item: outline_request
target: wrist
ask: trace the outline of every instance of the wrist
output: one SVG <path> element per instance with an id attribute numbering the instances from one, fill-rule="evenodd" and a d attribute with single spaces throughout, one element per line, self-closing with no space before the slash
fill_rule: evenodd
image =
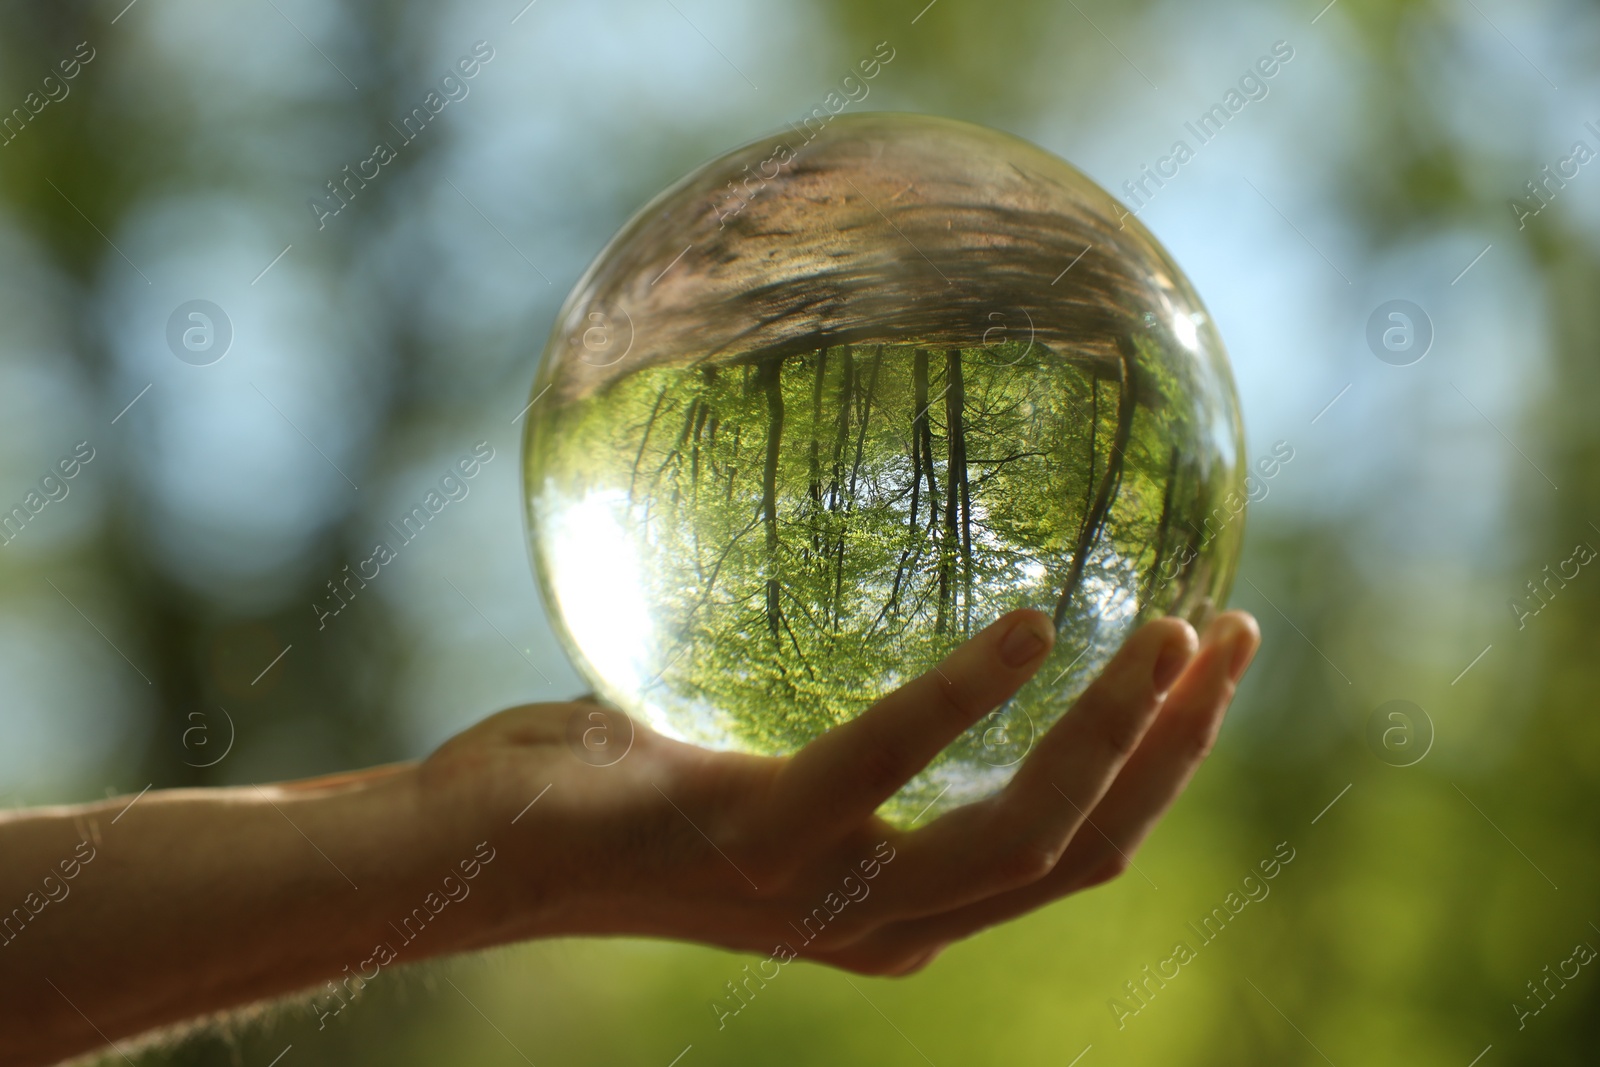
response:
<path id="1" fill-rule="evenodd" d="M 293 838 L 289 845 L 298 855 L 307 897 L 327 928 L 326 952 L 336 958 L 332 971 L 362 972 L 360 963 L 374 957 L 380 967 L 397 957 L 407 961 L 471 947 L 478 934 L 468 909 L 455 906 L 469 895 L 458 886 L 463 879 L 460 860 L 475 860 L 473 830 L 457 806 L 429 793 L 418 763 L 403 763 L 352 773 L 259 788 L 252 791 L 269 809 L 262 817 L 269 826 L 275 821 Z"/>
<path id="2" fill-rule="evenodd" d="M 418 850 L 430 856 L 424 893 L 436 894 L 426 903 L 453 913 L 451 944 L 437 951 L 469 951 L 551 934 L 555 928 L 550 917 L 548 845 L 538 810 L 506 782 L 516 779 L 489 761 L 481 762 L 452 753 L 446 758 L 432 757 L 410 768 L 408 787 L 413 790 L 425 845 Z"/>

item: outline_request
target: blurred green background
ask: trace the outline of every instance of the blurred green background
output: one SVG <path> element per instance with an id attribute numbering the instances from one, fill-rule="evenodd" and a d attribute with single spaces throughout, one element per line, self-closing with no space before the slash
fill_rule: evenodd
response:
<path id="1" fill-rule="evenodd" d="M 1235 360 L 1252 460 L 1286 441 L 1294 455 L 1252 510 L 1235 604 L 1258 613 L 1266 641 L 1213 757 L 1121 880 L 955 947 L 914 979 L 877 982 L 795 963 L 720 1031 L 710 1006 L 748 959 L 688 946 L 624 941 L 538 943 L 385 976 L 324 1030 L 298 1005 L 139 1056 L 140 1063 L 268 1065 L 345 1064 L 927 1064 L 1592 1064 L 1600 1034 L 1600 976 L 1591 965 L 1537 1002 L 1528 986 L 1599 937 L 1597 568 L 1540 586 L 1583 542 L 1600 547 L 1600 168 L 1574 159 L 1575 142 L 1600 151 L 1600 15 L 1592 4 L 1495 0 L 972 4 L 969 0 L 740 4 L 717 0 L 355 5 L 286 0 L 6 4 L 0 20 L 0 309 L 0 507 L 19 503 L 81 441 L 95 457 L 0 550 L 0 802 L 11 807 L 165 786 L 259 782 L 414 756 L 498 707 L 581 690 L 549 634 L 528 569 L 518 492 L 519 411 L 558 302 L 607 238 L 645 198 L 707 157 L 805 115 L 881 40 L 896 51 L 861 106 L 937 112 L 1002 127 L 1065 156 L 1119 196 L 1280 40 L 1294 56 L 1139 212 L 1206 298 Z M 478 440 L 497 458 L 383 577 L 320 631 L 310 603 Z M 494 52 L 477 77 L 337 215 L 318 220 L 307 201 L 360 162 L 479 40 Z M 1125 984 L 1159 962 L 1282 841 L 1295 860 L 1135 1016 Z M 168 349 L 168 318 L 196 298 L 216 303 L 232 326 L 226 358 L 198 367 Z M 1396 367 L 1368 346 L 1368 318 L 1396 298 L 1420 306 L 1433 335 L 1426 359 Z M 1416 705 L 1408 720 L 1371 719 L 1391 699 Z"/>

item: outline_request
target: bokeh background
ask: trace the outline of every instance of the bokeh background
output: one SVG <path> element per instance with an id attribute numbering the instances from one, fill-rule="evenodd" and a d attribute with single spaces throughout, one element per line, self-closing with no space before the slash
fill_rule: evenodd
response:
<path id="1" fill-rule="evenodd" d="M 748 959 L 699 947 L 628 941 L 538 943 L 385 976 L 324 1030 L 298 1005 L 139 1055 L 140 1065 L 280 1063 L 678 1064 L 1573 1064 L 1593 1062 L 1600 1035 L 1600 977 L 1590 965 L 1537 1001 L 1528 987 L 1600 938 L 1598 566 L 1528 591 L 1600 539 L 1600 163 L 1577 162 L 1575 142 L 1600 152 L 1600 13 L 1573 0 L 1302 0 L 1204 3 L 635 0 L 360 5 L 291 0 L 101 0 L 0 9 L 0 343 L 0 508 L 18 504 L 83 441 L 94 457 L 0 548 L 0 805 L 21 806 L 165 786 L 258 782 L 416 756 L 498 707 L 581 690 L 551 635 L 529 573 L 519 497 L 520 412 L 557 305 L 593 254 L 642 201 L 705 158 L 804 116 L 882 41 L 895 51 L 860 108 L 926 111 L 992 124 L 1059 152 L 1119 196 L 1279 41 L 1294 58 L 1139 211 L 1206 298 L 1233 354 L 1253 460 L 1284 441 L 1294 456 L 1252 508 L 1235 603 L 1260 616 L 1266 644 L 1208 765 L 1123 879 L 958 946 L 912 980 L 872 981 L 795 963 L 720 1031 L 710 1006 Z M 311 603 L 479 440 L 496 458 L 381 577 L 320 630 Z M 360 162 L 478 41 L 494 53 L 457 99 L 322 228 L 307 201 Z M 1187 967 L 1141 1006 L 1125 989 L 1285 841 L 1295 858 Z M 192 299 L 220 307 L 233 334 L 223 359 L 175 358 L 167 322 Z M 1419 359 L 1368 345 L 1368 319 L 1389 300 L 1410 300 Z"/>

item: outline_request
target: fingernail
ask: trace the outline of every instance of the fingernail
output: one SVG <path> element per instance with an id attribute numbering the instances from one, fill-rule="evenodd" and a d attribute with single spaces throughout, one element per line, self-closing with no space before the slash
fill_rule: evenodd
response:
<path id="1" fill-rule="evenodd" d="M 1239 623 L 1237 636 L 1233 639 L 1230 669 L 1230 680 L 1237 684 L 1250 664 L 1259 645 L 1259 640 L 1252 627 Z"/>
<path id="2" fill-rule="evenodd" d="M 1049 638 L 1040 630 L 1040 622 L 1031 616 L 1026 616 L 1014 622 L 1002 641 L 999 650 L 1002 661 L 1009 667 L 1018 668 L 1032 662 L 1046 647 Z"/>
<path id="3" fill-rule="evenodd" d="M 1224 615 L 1215 620 L 1208 636 L 1209 641 L 1227 657 L 1229 676 L 1231 681 L 1236 684 L 1240 679 L 1253 658 L 1257 643 L 1253 627 L 1235 615 Z"/>
<path id="4" fill-rule="evenodd" d="M 1155 691 L 1159 694 L 1165 693 L 1174 683 L 1191 657 L 1191 651 L 1187 642 L 1169 642 L 1158 658 L 1153 669 L 1152 680 Z"/>

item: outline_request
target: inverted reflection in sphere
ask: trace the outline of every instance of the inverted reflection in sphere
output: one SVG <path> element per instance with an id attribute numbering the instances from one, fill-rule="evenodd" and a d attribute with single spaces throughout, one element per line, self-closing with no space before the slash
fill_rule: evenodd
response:
<path id="1" fill-rule="evenodd" d="M 869 114 L 836 118 L 808 142 L 795 133 L 753 143 L 705 165 L 650 202 L 607 247 L 567 298 L 534 386 L 527 433 L 526 488 L 535 566 L 554 621 L 577 665 L 604 699 L 671 735 L 709 747 L 788 754 L 934 663 L 1001 613 L 1028 605 L 1053 616 L 1059 639 L 1050 659 L 1011 703 L 976 724 L 883 808 L 898 823 L 995 792 L 1140 621 L 1171 612 L 1201 622 L 1226 595 L 1242 533 L 1241 428 L 1226 353 L 1197 295 L 1154 237 L 1079 171 L 1033 145 L 986 128 L 926 116 Z"/>

